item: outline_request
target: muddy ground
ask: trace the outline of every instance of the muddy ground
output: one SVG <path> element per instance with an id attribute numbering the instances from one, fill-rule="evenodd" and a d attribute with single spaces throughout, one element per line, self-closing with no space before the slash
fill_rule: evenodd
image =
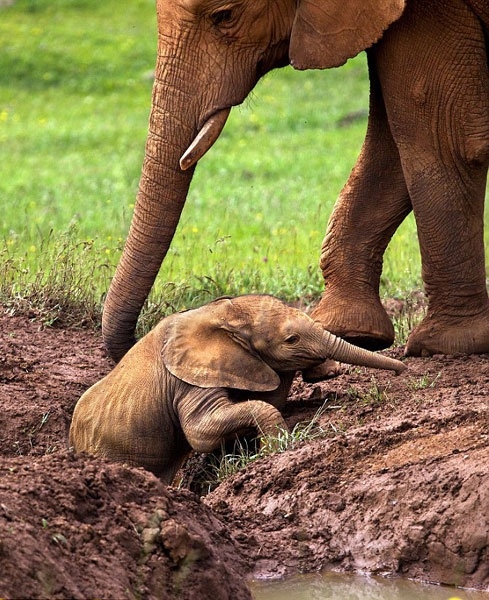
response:
<path id="1" fill-rule="evenodd" d="M 398 377 L 388 372 L 351 368 L 335 379 L 307 386 L 297 377 L 285 416 L 290 426 L 312 419 L 322 406 L 312 440 L 292 450 L 253 463 L 201 499 L 192 491 L 166 487 L 142 470 L 73 454 L 67 448 L 67 434 L 73 407 L 84 390 L 110 370 L 99 332 L 45 327 L 28 316 L 10 316 L 6 309 L 0 309 L 0 598 L 196 598 L 216 600 L 250 598 L 246 577 L 279 577 L 326 568 L 405 576 L 421 580 L 489 590 L 489 355 L 407 358 L 408 372 Z M 402 347 L 387 352 L 401 358 Z"/>

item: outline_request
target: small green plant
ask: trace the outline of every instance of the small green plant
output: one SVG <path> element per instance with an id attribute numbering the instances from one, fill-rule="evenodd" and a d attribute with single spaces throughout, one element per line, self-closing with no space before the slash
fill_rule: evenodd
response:
<path id="1" fill-rule="evenodd" d="M 48 421 L 50 417 L 50 411 L 48 411 L 42 415 L 40 424 L 38 428 L 38 430 L 42 429 L 42 428 Z"/>
<path id="2" fill-rule="evenodd" d="M 356 401 L 360 397 L 360 393 L 358 389 L 352 386 L 349 386 L 346 392 L 346 395 L 349 401 Z"/>
<path id="3" fill-rule="evenodd" d="M 400 311 L 393 319 L 393 322 L 395 333 L 396 344 L 405 344 L 411 331 L 418 325 L 424 316 L 426 309 L 426 305 L 424 297 L 419 290 L 415 290 L 406 294 L 406 298 Z"/>
<path id="4" fill-rule="evenodd" d="M 332 432 L 332 437 L 339 436 L 345 434 L 348 427 L 343 421 L 338 421 L 334 423 L 332 422 L 329 423 L 329 427 Z"/>
<path id="5" fill-rule="evenodd" d="M 370 387 L 365 391 L 360 390 L 354 386 L 350 386 L 346 391 L 346 396 L 350 402 L 358 402 L 366 406 L 369 405 L 377 405 L 382 404 L 388 401 L 389 397 L 388 393 L 389 385 L 382 385 L 378 383 L 374 376 L 370 378 Z"/>
<path id="6" fill-rule="evenodd" d="M 438 380 L 441 376 L 441 372 L 438 372 L 435 376 L 428 374 L 428 373 L 420 377 L 415 379 L 411 378 L 407 384 L 409 389 L 413 391 L 417 391 L 429 388 L 434 388 Z"/>
<path id="7" fill-rule="evenodd" d="M 213 463 L 210 470 L 209 485 L 210 489 L 214 486 L 215 482 L 219 483 L 233 475 L 264 455 L 261 451 L 251 450 L 246 441 L 236 440 L 232 452 L 228 453 L 224 453 L 224 447 L 222 456 Z"/>
<path id="8" fill-rule="evenodd" d="M 22 433 L 27 441 L 30 450 L 32 450 L 36 443 L 36 436 L 48 422 L 50 417 L 50 410 L 41 415 L 41 418 L 39 424 L 33 424 L 22 429 Z M 24 455 L 25 445 L 22 440 L 16 440 L 13 444 L 16 454 L 20 456 Z M 53 452 L 56 450 L 56 446 L 49 446 L 45 453 L 48 454 Z"/>
<path id="9" fill-rule="evenodd" d="M 347 393 L 349 398 L 358 402 L 365 406 L 377 406 L 386 403 L 389 399 L 388 390 L 390 384 L 382 385 L 378 383 L 375 377 L 371 377 L 370 386 L 365 392 L 350 387 Z"/>

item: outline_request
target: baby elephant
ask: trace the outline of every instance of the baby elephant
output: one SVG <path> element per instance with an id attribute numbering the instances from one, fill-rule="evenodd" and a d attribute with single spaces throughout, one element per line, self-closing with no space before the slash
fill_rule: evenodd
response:
<path id="1" fill-rule="evenodd" d="M 287 427 L 278 409 L 283 408 L 295 371 L 315 367 L 329 358 L 352 364 L 403 371 L 406 367 L 399 361 L 355 347 L 332 335 L 304 313 L 271 296 L 247 295 L 234 298 L 221 298 L 197 309 L 175 314 L 164 319 L 132 348 L 109 374 L 85 392 L 75 406 L 68 442 L 77 450 L 144 467 L 170 484 L 187 454 L 193 449 L 199 452 L 209 452 L 217 449 L 222 441 L 253 429 L 262 435 Z"/>

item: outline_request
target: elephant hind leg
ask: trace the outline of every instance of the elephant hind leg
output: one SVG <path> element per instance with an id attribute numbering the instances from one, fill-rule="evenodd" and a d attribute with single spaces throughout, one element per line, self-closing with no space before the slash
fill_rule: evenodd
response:
<path id="1" fill-rule="evenodd" d="M 420 355 L 489 352 L 489 303 L 486 285 L 484 238 L 484 201 L 489 160 L 489 82 L 486 41 L 480 22 L 466 5 L 455 0 L 447 0 L 442 3 L 427 3 L 422 0 L 411 0 L 401 20 L 389 29 L 376 51 L 376 61 L 392 132 L 398 148 L 416 221 L 422 261 L 422 274 L 428 299 L 427 316 L 409 337 L 406 352 L 411 355 Z M 412 48 L 423 48 L 423 53 L 414 53 Z M 410 85 L 406 87 L 406 73 L 410 78 Z"/>
<path id="2" fill-rule="evenodd" d="M 437 354 L 482 354 L 489 351 L 489 308 L 474 316 L 452 320 L 447 324 L 446 319 L 428 318 L 423 321 L 409 337 L 405 351 L 405 356 L 429 356 Z"/>

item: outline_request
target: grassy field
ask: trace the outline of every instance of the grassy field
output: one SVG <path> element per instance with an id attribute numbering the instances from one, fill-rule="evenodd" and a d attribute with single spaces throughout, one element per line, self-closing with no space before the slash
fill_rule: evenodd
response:
<path id="1" fill-rule="evenodd" d="M 0 216 L 0 274 L 3 299 L 49 294 L 59 306 L 89 297 L 96 311 L 113 273 L 129 225 L 141 167 L 149 111 L 156 42 L 154 0 L 132 0 L 121 5 L 113 0 L 18 0 L 10 6 L 0 6 L 0 190 L 2 209 Z M 299 73 L 289 68 L 272 73 L 261 82 L 245 105 L 235 108 L 220 139 L 199 164 L 182 219 L 152 298 L 157 302 L 164 296 L 173 310 L 225 293 L 270 292 L 289 300 L 320 295 L 322 284 L 318 263 L 320 245 L 333 204 L 357 157 L 365 132 L 368 97 L 368 82 L 364 55 L 337 70 Z M 381 294 L 400 297 L 420 285 L 419 255 L 414 224 L 411 216 L 396 234 L 386 255 Z"/>

